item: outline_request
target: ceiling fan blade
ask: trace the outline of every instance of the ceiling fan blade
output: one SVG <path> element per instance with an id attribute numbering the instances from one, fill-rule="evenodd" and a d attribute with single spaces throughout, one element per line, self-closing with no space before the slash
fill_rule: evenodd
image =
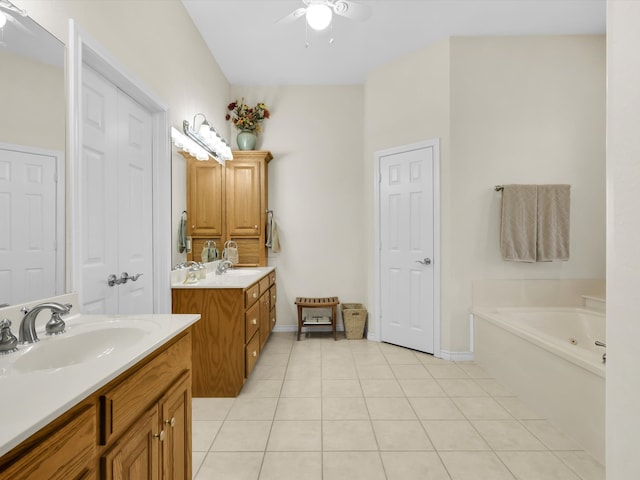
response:
<path id="1" fill-rule="evenodd" d="M 352 19 L 361 20 L 365 20 L 371 16 L 371 9 L 369 6 L 346 0 L 336 0 L 332 5 L 334 12 L 339 15 Z"/>
<path id="2" fill-rule="evenodd" d="M 293 22 L 299 18 L 304 16 L 306 12 L 306 7 L 302 7 L 295 10 L 294 11 L 278 20 L 276 23 L 291 23 Z"/>

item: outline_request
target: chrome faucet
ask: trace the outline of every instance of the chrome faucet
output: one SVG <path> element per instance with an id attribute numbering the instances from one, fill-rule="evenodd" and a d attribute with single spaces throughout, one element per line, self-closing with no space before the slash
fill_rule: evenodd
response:
<path id="1" fill-rule="evenodd" d="M 10 328 L 11 326 L 11 321 L 7 319 L 0 320 L 0 355 L 11 353 L 17 351 L 18 340 L 12 333 Z"/>
<path id="2" fill-rule="evenodd" d="M 233 267 L 233 263 L 231 261 L 227 260 L 223 260 L 218 263 L 218 264 L 215 271 L 216 275 L 220 275 L 225 273 L 228 269 Z"/>
<path id="3" fill-rule="evenodd" d="M 64 333 L 65 323 L 59 316 L 69 314 L 72 304 L 62 304 L 54 302 L 50 302 L 37 305 L 30 309 L 26 307 L 20 310 L 24 315 L 19 327 L 19 343 L 26 344 L 34 343 L 38 341 L 35 325 L 35 321 L 41 310 L 49 309 L 52 313 L 51 317 L 46 326 L 46 334 L 53 335 Z"/>

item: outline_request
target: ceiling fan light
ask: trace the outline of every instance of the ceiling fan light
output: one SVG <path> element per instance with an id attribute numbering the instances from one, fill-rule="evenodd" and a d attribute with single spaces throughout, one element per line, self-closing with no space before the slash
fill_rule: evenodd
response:
<path id="1" fill-rule="evenodd" d="M 308 24 L 312 29 L 317 30 L 323 30 L 328 27 L 331 22 L 332 16 L 332 12 L 329 6 L 322 4 L 312 4 L 308 6 L 306 13 L 306 19 Z"/>

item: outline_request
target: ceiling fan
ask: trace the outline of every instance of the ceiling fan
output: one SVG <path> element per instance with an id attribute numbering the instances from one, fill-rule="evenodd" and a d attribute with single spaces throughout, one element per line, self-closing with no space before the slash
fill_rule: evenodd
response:
<path id="1" fill-rule="evenodd" d="M 305 6 L 295 10 L 280 20 L 280 22 L 287 23 L 292 22 L 305 15 L 307 23 L 313 30 L 323 30 L 330 25 L 334 14 L 357 20 L 365 20 L 370 16 L 371 10 L 369 6 L 358 3 L 348 0 L 302 0 Z"/>

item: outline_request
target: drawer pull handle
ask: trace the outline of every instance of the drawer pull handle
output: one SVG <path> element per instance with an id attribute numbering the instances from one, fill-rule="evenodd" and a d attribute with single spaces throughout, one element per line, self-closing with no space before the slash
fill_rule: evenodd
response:
<path id="1" fill-rule="evenodd" d="M 251 323 L 254 325 L 257 325 L 257 320 L 258 319 L 254 318 Z"/>
<path id="2" fill-rule="evenodd" d="M 160 433 L 156 434 L 153 435 L 154 438 L 158 438 L 161 442 L 163 442 L 165 438 L 165 431 L 163 430 L 161 430 Z"/>
<path id="3" fill-rule="evenodd" d="M 275 316 L 273 319 L 272 317 L 272 322 L 275 323 L 276 321 Z"/>
<path id="4" fill-rule="evenodd" d="M 170 419 L 165 421 L 164 423 L 170 425 L 172 429 L 173 428 L 175 427 L 175 417 L 173 417 Z"/>
<path id="5" fill-rule="evenodd" d="M 252 353 L 252 356 L 255 357 L 257 356 L 257 352 L 255 349 Z"/>
<path id="6" fill-rule="evenodd" d="M 257 294 L 255 291 L 252 295 L 252 298 L 255 298 L 253 299 L 257 298 Z"/>

